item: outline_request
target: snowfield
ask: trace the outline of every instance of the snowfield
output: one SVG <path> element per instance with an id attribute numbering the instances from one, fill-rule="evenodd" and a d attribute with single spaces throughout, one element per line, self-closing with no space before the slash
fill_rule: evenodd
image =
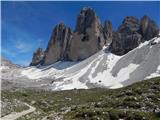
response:
<path id="1" fill-rule="evenodd" d="M 158 37 L 140 44 L 137 48 L 122 56 L 118 56 L 111 53 L 107 49 L 104 49 L 90 57 L 82 61 L 76 62 L 64 61 L 60 61 L 54 64 L 46 66 L 33 67 L 19 68 L 16 73 L 14 72 L 10 72 L 10 76 L 16 76 L 16 83 L 20 83 L 24 86 L 28 86 L 46 88 L 54 90 L 58 90 L 79 89 L 86 89 L 96 87 L 104 87 L 113 89 L 118 88 L 129 85 L 136 82 L 149 78 L 160 76 L 160 37 Z M 6 69 L 3 65 L 0 69 Z M 1 76 L 5 79 L 3 75 Z M 25 84 L 22 83 L 25 82 Z"/>

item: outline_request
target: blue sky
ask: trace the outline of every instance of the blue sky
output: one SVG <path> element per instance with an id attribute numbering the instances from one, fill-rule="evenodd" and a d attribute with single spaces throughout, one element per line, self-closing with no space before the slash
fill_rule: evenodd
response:
<path id="1" fill-rule="evenodd" d="M 115 31 L 121 23 L 125 16 L 134 16 L 140 19 L 143 15 L 147 15 L 153 19 L 160 27 L 160 2 L 116 2 L 85 2 L 56 2 L 53 1 L 49 2 L 40 2 L 1 2 L 1 24 L 2 28 L 1 37 L 1 54 L 13 62 L 17 64 L 23 65 L 27 65 L 31 62 L 33 52 L 39 47 L 41 47 L 45 49 L 47 45 L 52 31 L 55 25 L 63 21 L 67 26 L 70 26 L 74 31 L 77 16 L 80 11 L 83 7 L 88 6 L 92 7 L 96 12 L 100 19 L 102 24 L 106 20 L 111 20 Z"/>

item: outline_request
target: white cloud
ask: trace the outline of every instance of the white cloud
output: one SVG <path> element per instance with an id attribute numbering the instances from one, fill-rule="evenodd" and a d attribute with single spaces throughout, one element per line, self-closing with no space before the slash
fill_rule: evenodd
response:
<path id="1" fill-rule="evenodd" d="M 18 51 L 20 53 L 24 53 L 32 51 L 31 50 L 31 44 L 23 42 L 23 41 L 18 40 L 17 42 L 16 40 L 15 47 Z"/>
<path id="2" fill-rule="evenodd" d="M 37 47 L 42 47 L 43 45 L 43 41 L 45 40 L 39 39 L 37 41 Z"/>

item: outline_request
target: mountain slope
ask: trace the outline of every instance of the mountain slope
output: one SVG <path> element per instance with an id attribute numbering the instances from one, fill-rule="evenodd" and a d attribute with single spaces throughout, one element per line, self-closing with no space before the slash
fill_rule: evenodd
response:
<path id="1" fill-rule="evenodd" d="M 86 120 L 98 119 L 103 120 L 101 119 L 108 120 L 117 120 L 121 119 L 126 120 L 159 120 L 160 118 L 160 77 L 136 83 L 124 88 L 116 89 L 112 90 L 108 89 L 94 88 L 96 89 L 78 90 L 56 91 L 33 90 L 29 89 L 13 90 L 2 90 L 2 99 L 3 103 L 7 100 L 12 102 L 14 106 L 13 101 L 17 100 L 28 104 L 36 108 L 36 111 L 20 118 L 17 120 L 30 120 L 35 119 L 46 120 L 46 118 L 51 120 L 55 119 L 66 120 Z M 8 106 L 4 106 L 2 110 L 2 114 L 5 115 L 8 110 Z M 21 108 L 18 103 L 15 107 Z"/>
<path id="2" fill-rule="evenodd" d="M 125 86 L 144 79 L 157 76 L 160 76 L 160 72 L 159 68 L 160 64 L 160 39 L 159 37 L 157 38 L 153 38 L 152 40 L 145 42 L 141 44 L 136 48 L 128 53 L 122 56 L 118 56 L 111 53 L 107 50 L 107 48 L 102 50 L 94 55 L 80 62 L 68 62 L 60 61 L 54 64 L 47 66 L 42 66 L 38 68 L 34 67 L 29 67 L 24 70 L 22 70 L 21 74 L 27 77 L 30 79 L 36 80 L 41 79 L 51 79 L 50 83 L 45 83 L 45 87 L 49 87 L 53 90 L 61 90 L 72 89 L 77 88 L 77 89 L 81 88 L 88 89 L 86 88 L 98 87 L 117 88 Z"/>

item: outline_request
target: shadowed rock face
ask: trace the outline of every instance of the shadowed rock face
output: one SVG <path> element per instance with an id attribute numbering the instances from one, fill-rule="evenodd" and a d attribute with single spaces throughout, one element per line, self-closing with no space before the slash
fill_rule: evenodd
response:
<path id="1" fill-rule="evenodd" d="M 114 33 L 113 38 L 111 45 L 111 52 L 116 54 L 118 55 L 122 55 L 128 52 L 136 47 L 140 44 L 141 40 L 141 36 L 138 32 L 140 28 L 139 20 L 131 16 L 128 16 L 123 20 L 122 24 L 118 29 L 118 31 Z"/>
<path id="2" fill-rule="evenodd" d="M 42 63 L 44 56 L 44 52 L 42 48 L 38 48 L 35 53 L 33 53 L 32 63 L 31 61 L 30 66 L 35 66 Z"/>
<path id="3" fill-rule="evenodd" d="M 71 29 L 68 27 L 67 27 L 62 23 L 60 24 L 58 24 L 53 31 L 51 38 L 49 42 L 46 50 L 45 53 L 44 63 L 42 64 L 46 65 L 51 64 L 59 60 L 63 60 L 68 59 L 68 54 L 70 47 L 70 42 L 72 35 Z"/>
<path id="4" fill-rule="evenodd" d="M 140 43 L 150 39 L 157 36 L 159 31 L 157 26 L 156 25 L 149 17 L 145 16 L 140 21 L 137 19 L 131 16 L 127 16 L 123 21 L 122 23 L 116 32 L 113 33 L 113 39 L 111 44 L 110 47 L 111 52 L 118 55 L 123 55 L 127 53 L 131 50 L 138 46 Z"/>
<path id="5" fill-rule="evenodd" d="M 108 45 L 112 42 L 113 32 L 112 28 L 112 24 L 111 21 L 105 21 L 103 30 L 104 32 L 105 44 Z"/>
<path id="6" fill-rule="evenodd" d="M 87 7 L 83 9 L 82 9 L 79 15 L 78 15 L 76 28 L 71 42 L 71 46 L 70 50 L 69 55 L 70 60 L 77 61 L 77 60 L 81 60 L 87 58 L 100 50 L 101 50 L 104 45 L 105 42 L 103 33 L 103 29 L 100 23 L 100 21 L 94 10 L 91 8 Z"/>
<path id="7" fill-rule="evenodd" d="M 148 16 L 144 16 L 141 20 L 140 26 L 141 24 L 140 29 L 140 33 L 142 34 L 143 40 L 143 41 L 148 40 L 149 40 L 154 37 L 158 35 L 159 33 L 159 29 L 155 22 L 151 20 Z"/>

